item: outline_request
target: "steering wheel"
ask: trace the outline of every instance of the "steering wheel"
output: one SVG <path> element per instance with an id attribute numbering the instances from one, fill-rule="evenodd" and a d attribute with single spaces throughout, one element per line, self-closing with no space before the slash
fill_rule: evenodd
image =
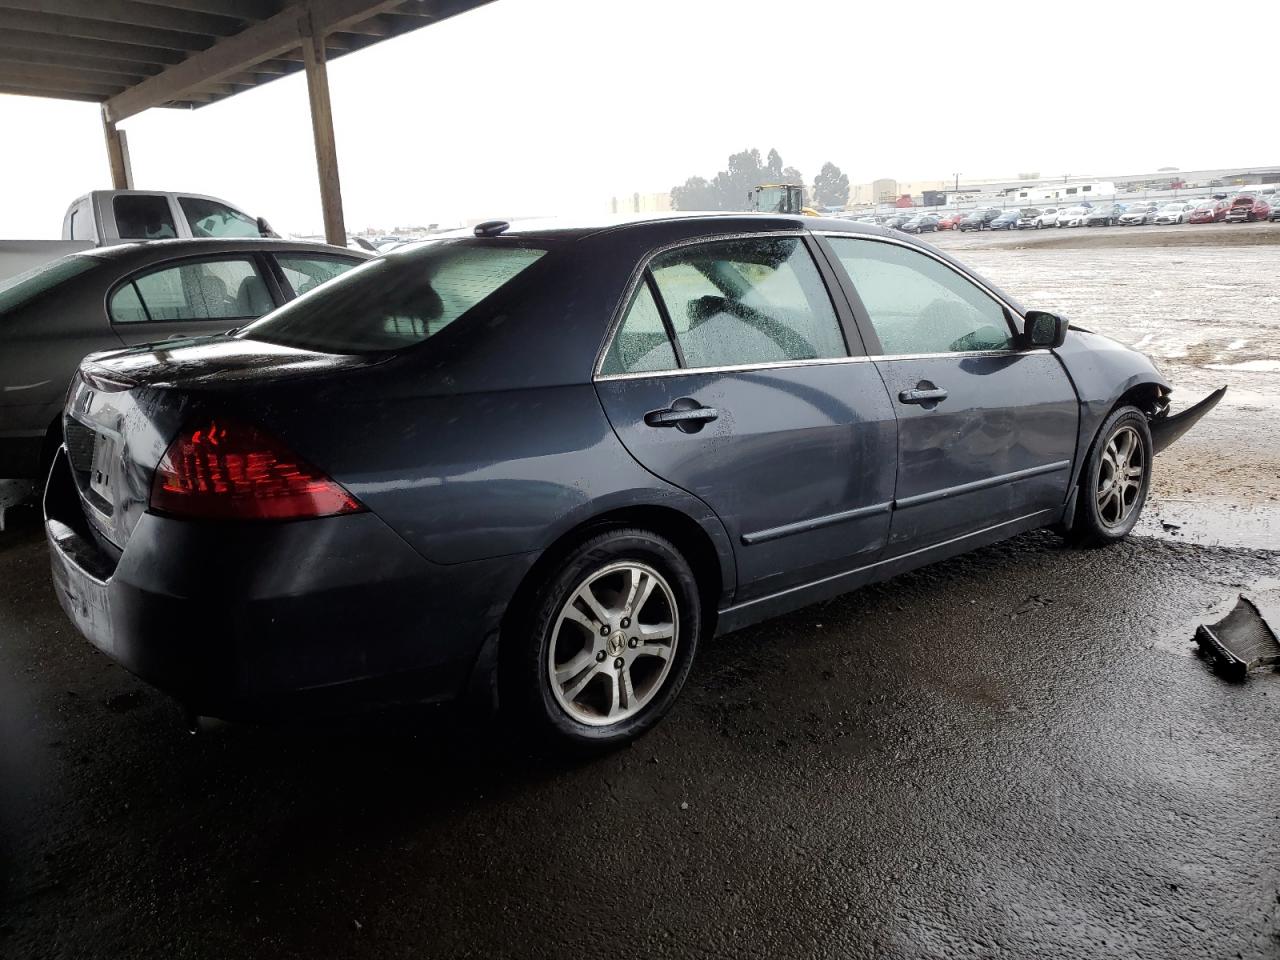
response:
<path id="1" fill-rule="evenodd" d="M 798 332 L 763 313 L 737 300 L 731 300 L 722 296 L 706 295 L 689 302 L 688 311 L 691 329 L 696 327 L 718 313 L 726 313 L 742 321 L 765 335 L 781 349 L 787 359 L 813 359 L 817 357 L 817 353 L 811 342 Z"/>

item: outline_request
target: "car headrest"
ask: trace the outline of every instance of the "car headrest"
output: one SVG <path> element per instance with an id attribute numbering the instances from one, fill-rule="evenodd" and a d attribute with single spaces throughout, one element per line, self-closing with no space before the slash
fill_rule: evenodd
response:
<path id="1" fill-rule="evenodd" d="M 256 317 L 261 316 L 273 309 L 274 305 L 265 283 L 262 278 L 256 275 L 244 277 L 239 286 L 236 298 L 237 307 L 239 315 L 243 317 Z"/>

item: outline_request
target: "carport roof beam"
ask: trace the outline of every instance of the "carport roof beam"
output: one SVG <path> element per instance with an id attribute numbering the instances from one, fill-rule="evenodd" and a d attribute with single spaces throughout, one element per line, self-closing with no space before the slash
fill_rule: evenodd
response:
<path id="1" fill-rule="evenodd" d="M 482 5 L 492 0 L 145 0 L 0 0 L 0 35 L 12 54 L 0 60 L 0 92 L 102 102 L 107 119 L 115 124 L 146 109 L 159 106 L 197 107 L 301 69 L 303 36 L 299 23 L 306 18 L 323 38 L 328 60 L 440 21 Z"/>

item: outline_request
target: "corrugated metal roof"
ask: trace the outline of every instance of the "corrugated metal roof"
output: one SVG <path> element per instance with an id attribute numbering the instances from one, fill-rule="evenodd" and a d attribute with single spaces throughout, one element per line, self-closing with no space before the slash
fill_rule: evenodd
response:
<path id="1" fill-rule="evenodd" d="M 302 39 L 313 33 L 324 36 L 328 60 L 479 7 L 488 0 L 121 0 L 0 0 L 0 93 L 102 102 L 110 119 L 119 120 L 153 106 L 198 107 L 303 69 Z"/>

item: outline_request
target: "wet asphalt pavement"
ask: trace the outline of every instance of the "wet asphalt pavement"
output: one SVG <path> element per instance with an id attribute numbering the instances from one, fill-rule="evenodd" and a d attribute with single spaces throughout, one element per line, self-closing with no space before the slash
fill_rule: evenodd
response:
<path id="1" fill-rule="evenodd" d="M 179 710 L 81 641 L 51 598 L 44 543 L 31 529 L 0 537 L 0 957 L 831 957 L 1274 958 L 1280 955 L 1280 673 L 1263 672 L 1241 685 L 1220 680 L 1192 651 L 1192 626 L 1245 588 L 1280 600 L 1280 555 L 1139 539 L 1100 552 L 1068 549 L 1049 533 L 1027 536 L 708 644 L 673 715 L 635 747 L 587 762 L 540 758 L 494 726 L 451 713 L 401 714 L 298 727 L 222 727 L 193 738 L 182 730 Z"/>

